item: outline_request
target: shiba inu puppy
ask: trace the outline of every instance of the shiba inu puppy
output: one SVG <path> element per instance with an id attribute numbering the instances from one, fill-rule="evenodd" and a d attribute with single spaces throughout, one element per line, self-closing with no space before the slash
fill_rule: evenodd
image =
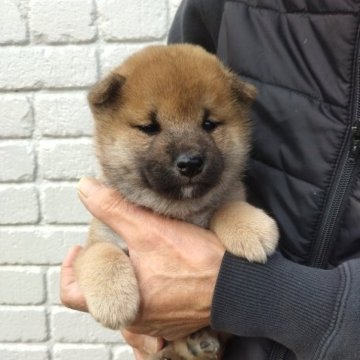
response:
<path id="1" fill-rule="evenodd" d="M 160 214 L 189 222 L 210 229 L 216 233 L 228 251 L 250 261 L 265 262 L 268 255 L 274 251 L 278 241 L 278 231 L 275 223 L 265 212 L 246 203 L 242 177 L 249 152 L 251 127 L 249 119 L 249 109 L 257 94 L 254 87 L 242 81 L 213 56 L 198 46 L 189 45 L 150 46 L 130 57 L 91 89 L 88 98 L 95 119 L 97 156 L 101 165 L 105 182 L 118 190 L 130 201 Z M 136 279 L 128 257 L 122 249 L 121 241 L 109 228 L 95 219 L 91 226 L 88 242 L 76 265 L 78 281 L 85 295 L 90 313 L 104 326 L 115 329 L 130 325 L 137 315 L 140 300 Z M 209 329 L 204 329 L 170 345 L 151 359 L 184 359 L 188 360 L 217 359 L 220 353 L 220 343 L 216 334 Z"/>

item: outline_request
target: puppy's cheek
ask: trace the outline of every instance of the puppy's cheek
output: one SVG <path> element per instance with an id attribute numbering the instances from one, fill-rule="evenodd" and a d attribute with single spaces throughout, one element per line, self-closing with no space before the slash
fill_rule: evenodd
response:
<path id="1" fill-rule="evenodd" d="M 233 171 L 233 169 L 225 169 L 225 158 L 218 149 L 214 149 L 212 152 L 208 153 L 207 158 L 208 158 L 207 162 L 206 167 L 202 175 L 204 180 L 208 185 L 213 187 L 217 185 L 220 181 L 225 171 Z"/>

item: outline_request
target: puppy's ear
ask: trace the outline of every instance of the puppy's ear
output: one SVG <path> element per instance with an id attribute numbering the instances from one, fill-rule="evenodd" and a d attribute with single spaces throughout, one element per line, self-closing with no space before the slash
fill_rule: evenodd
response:
<path id="1" fill-rule="evenodd" d="M 249 83 L 242 81 L 237 75 L 232 73 L 231 76 L 231 88 L 233 93 L 236 100 L 250 107 L 253 103 L 254 102 L 257 95 L 257 91 L 256 87 Z"/>
<path id="2" fill-rule="evenodd" d="M 119 74 L 112 73 L 106 77 L 95 84 L 90 90 L 88 94 L 88 100 L 90 104 L 93 109 L 99 109 L 114 108 L 118 104 L 121 97 L 121 89 L 127 79 Z"/>

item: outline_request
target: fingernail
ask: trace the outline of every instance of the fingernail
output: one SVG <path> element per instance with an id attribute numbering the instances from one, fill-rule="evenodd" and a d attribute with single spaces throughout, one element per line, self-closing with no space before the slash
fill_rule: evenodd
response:
<path id="1" fill-rule="evenodd" d="M 145 336 L 144 343 L 144 351 L 150 354 L 153 354 L 157 352 L 159 347 L 158 340 L 158 339 L 153 337 L 147 336 Z"/>
<path id="2" fill-rule="evenodd" d="M 87 177 L 82 177 L 78 183 L 77 186 L 78 191 L 82 197 L 87 197 L 93 192 L 99 188 L 101 187 L 101 185 L 98 181 L 93 178 Z"/>

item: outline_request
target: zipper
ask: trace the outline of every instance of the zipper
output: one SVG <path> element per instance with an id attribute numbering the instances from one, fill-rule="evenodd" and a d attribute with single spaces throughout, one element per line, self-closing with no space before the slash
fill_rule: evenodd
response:
<path id="1" fill-rule="evenodd" d="M 360 144 L 360 118 L 357 122 L 357 124 L 352 127 L 353 140 L 352 149 L 352 153 L 354 156 L 355 157 L 359 150 Z M 360 108 L 360 103 L 359 106 Z"/>
<path id="2" fill-rule="evenodd" d="M 336 177 L 333 185 L 331 188 L 329 197 L 316 241 L 312 250 L 312 256 L 308 265 L 319 268 L 326 268 L 329 255 L 337 234 L 345 199 L 347 200 L 347 195 L 352 183 L 354 172 L 356 168 L 360 145 L 360 27 L 359 25 L 356 43 L 356 51 L 354 75 L 354 90 L 353 97 L 351 101 L 351 105 L 352 113 L 351 112 L 352 125 L 350 131 L 349 148 Z"/>
<path id="3" fill-rule="evenodd" d="M 309 265 L 318 268 L 325 268 L 327 264 L 330 252 L 333 244 L 336 238 L 337 232 L 341 218 L 341 214 L 343 209 L 344 203 L 347 199 L 347 194 L 351 185 L 355 168 L 357 155 L 359 149 L 360 137 L 360 128 L 358 124 L 351 127 L 351 141 L 350 148 L 337 177 L 333 186 L 320 228 L 319 234 L 312 251 L 313 256 L 311 258 Z"/>
<path id="4" fill-rule="evenodd" d="M 357 38 L 356 41 L 354 79 L 354 93 L 351 103 L 352 115 L 351 113 L 352 125 L 348 132 L 347 137 L 348 148 L 342 162 L 331 188 L 325 211 L 318 234 L 311 252 L 312 256 L 308 264 L 310 266 L 320 268 L 326 268 L 331 249 L 336 237 L 340 223 L 343 210 L 345 201 L 350 190 L 354 175 L 360 155 L 360 60 L 360 26 L 358 26 Z M 290 354 L 288 349 L 279 344 L 275 343 L 271 352 L 269 360 L 287 360 Z"/>

